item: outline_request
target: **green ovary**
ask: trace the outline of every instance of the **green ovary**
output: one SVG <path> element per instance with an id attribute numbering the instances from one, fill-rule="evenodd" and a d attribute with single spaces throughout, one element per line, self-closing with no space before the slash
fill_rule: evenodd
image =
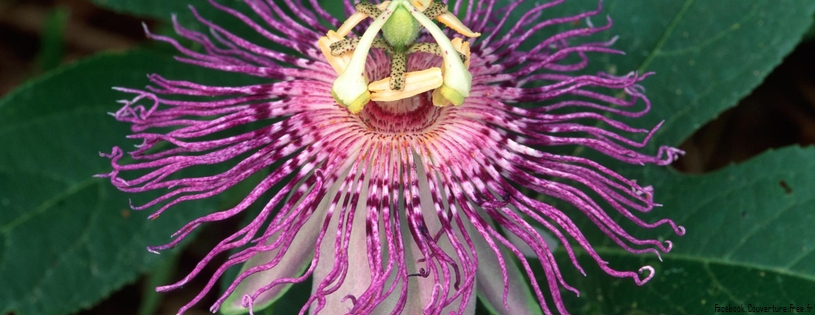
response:
<path id="1" fill-rule="evenodd" d="M 397 51 L 404 51 L 406 47 L 412 44 L 416 39 L 420 30 L 420 24 L 413 17 L 407 9 L 403 6 L 398 6 L 382 28 L 382 34 L 386 41 Z"/>

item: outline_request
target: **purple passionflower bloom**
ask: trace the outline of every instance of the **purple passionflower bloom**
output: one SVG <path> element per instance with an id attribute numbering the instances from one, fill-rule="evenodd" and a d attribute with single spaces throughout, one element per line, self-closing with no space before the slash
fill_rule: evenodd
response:
<path id="1" fill-rule="evenodd" d="M 120 165 L 123 152 L 117 146 L 110 155 L 113 172 L 102 175 L 126 193 L 162 190 L 166 193 L 134 210 L 157 207 L 153 219 L 180 202 L 215 196 L 261 170 L 272 170 L 237 206 L 196 219 L 180 229 L 169 244 L 148 248 L 155 252 L 173 247 L 198 226 L 235 217 L 257 202 L 264 205 L 257 217 L 214 247 L 186 277 L 157 291 L 175 290 L 185 285 L 221 254 L 229 257 L 210 278 L 204 290 L 178 311 L 183 314 L 213 288 L 229 267 L 243 269 L 211 309 L 229 314 L 256 311 L 279 298 L 290 284 L 312 279 L 311 296 L 300 314 L 473 314 L 477 295 L 487 305 L 505 314 L 567 313 L 559 289 L 579 292 L 564 281 L 552 253 L 557 242 L 581 273 L 572 245 L 577 244 L 608 274 L 643 284 L 655 275 L 650 265 L 633 272 L 613 270 L 595 251 L 568 215 L 537 197 L 571 203 L 575 215 L 585 215 L 616 244 L 632 253 L 669 252 L 671 241 L 634 238 L 602 209 L 612 209 L 643 229 L 667 225 L 681 236 L 685 230 L 667 218 L 649 224 L 633 214 L 656 208 L 651 186 L 642 186 L 587 158 L 549 153 L 546 149 L 557 146 L 586 147 L 626 163 L 667 165 L 683 152 L 663 145 L 652 155 L 638 152 L 659 126 L 648 129 L 631 127 L 614 118 L 646 115 L 651 105 L 638 83 L 648 75 L 633 72 L 623 76 L 584 73 L 591 54 L 623 54 L 609 43 L 577 40 L 611 28 L 611 21 L 597 28 L 587 21 L 601 9 L 572 16 L 542 19 L 548 9 L 564 1 L 549 1 L 518 13 L 522 0 L 499 6 L 496 1 L 470 1 L 468 5 L 433 3 L 427 0 L 395 0 L 377 4 L 344 2 L 348 20 L 339 22 L 315 1 L 244 0 L 256 15 L 251 17 L 217 3 L 212 3 L 286 51 L 280 51 L 246 40 L 192 12 L 212 32 L 204 34 L 175 25 L 178 35 L 203 47 L 200 51 L 186 48 L 175 39 L 148 33 L 151 38 L 173 44 L 181 53 L 179 61 L 203 67 L 261 77 L 268 82 L 250 86 L 210 86 L 151 75 L 147 90 L 118 88 L 134 96 L 114 115 L 118 120 L 132 124 L 133 138 L 144 140 L 130 155 L 135 162 Z M 172 176 L 190 167 L 229 164 L 226 171 L 203 177 Z M 584 22 L 588 24 L 530 43 L 544 29 Z M 531 264 L 540 264 L 554 305 L 549 304 L 533 274 Z M 247 124 L 263 126 L 253 131 L 223 135 Z M 635 141 L 621 134 L 643 134 Z M 430 20 L 439 20 L 450 28 L 440 27 Z M 524 281 L 524 273 L 532 279 L 531 286 Z M 511 13 L 521 17 L 509 23 Z M 272 199 L 260 198 L 269 191 Z"/>

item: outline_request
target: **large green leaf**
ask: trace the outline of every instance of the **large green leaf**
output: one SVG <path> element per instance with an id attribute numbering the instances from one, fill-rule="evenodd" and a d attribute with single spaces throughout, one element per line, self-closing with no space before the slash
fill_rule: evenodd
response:
<path id="1" fill-rule="evenodd" d="M 764 79 L 797 44 L 812 23 L 815 2 L 800 0 L 759 0 L 751 1 L 729 0 L 716 1 L 674 0 L 669 1 L 629 0 L 625 1 L 605 1 L 603 14 L 608 14 L 613 20 L 613 28 L 599 35 L 599 39 L 610 39 L 614 36 L 620 35 L 613 47 L 627 52 L 625 56 L 602 54 L 591 55 L 592 69 L 622 75 L 630 71 L 653 72 L 657 74 L 642 82 L 653 105 L 651 113 L 634 123 L 638 126 L 652 126 L 665 119 L 664 124 L 651 143 L 652 147 L 658 144 L 678 145 L 694 131 L 728 108 L 734 106 Z M 547 12 L 547 16 L 563 16 L 589 10 L 597 5 L 597 0 L 569 1 Z M 605 25 L 602 15 L 591 19 L 595 25 Z M 574 28 L 572 24 L 563 28 Z"/>
<path id="2" fill-rule="evenodd" d="M 815 234 L 805 226 L 814 222 L 810 209 L 814 208 L 808 193 L 815 189 L 811 176 L 815 151 L 792 148 L 766 154 L 747 163 L 704 176 L 685 176 L 664 168 L 623 165 L 592 153 L 588 155 L 625 174 L 655 188 L 657 201 L 665 206 L 643 217 L 654 219 L 668 217 L 685 226 L 689 232 L 681 238 L 664 228 L 659 238 L 674 240 L 674 251 L 666 255 L 664 264 L 653 257 L 629 255 L 598 234 L 589 221 L 577 218 L 581 227 L 598 245 L 598 250 L 613 268 L 632 270 L 647 264 L 657 268 L 656 278 L 642 289 L 630 281 L 611 278 L 593 267 L 586 278 L 575 273 L 570 277 L 585 296 L 567 299 L 573 313 L 606 314 L 713 314 L 715 305 L 738 304 L 766 306 L 811 302 L 808 298 L 815 287 L 815 263 L 812 251 Z M 665 118 L 665 123 L 649 147 L 666 144 L 677 145 L 694 131 L 748 94 L 793 48 L 811 23 L 815 2 L 807 1 L 637 1 L 633 2 L 607 2 L 607 12 L 616 22 L 609 35 L 621 35 L 615 46 L 628 52 L 625 56 L 598 56 L 594 69 L 620 74 L 632 69 L 657 72 L 643 83 L 653 104 L 653 111 L 632 125 L 650 126 Z M 635 236 L 652 240 L 659 232 L 628 226 Z M 585 257 L 580 257 L 584 267 L 595 265 Z M 794 191 L 786 195 L 785 187 Z"/>
<path id="3" fill-rule="evenodd" d="M 174 62 L 170 57 L 142 52 L 99 56 L 64 68 L 24 85 L 0 101 L 0 228 L 0 314 L 67 314 L 90 306 L 104 296 L 160 263 L 163 257 L 146 253 L 145 246 L 167 243 L 171 233 L 189 220 L 213 208 L 213 201 L 183 203 L 154 221 L 146 221 L 147 212 L 130 212 L 127 198 L 133 197 L 136 203 L 143 202 L 147 195 L 131 196 L 117 191 L 106 179 L 92 178 L 93 174 L 110 172 L 110 160 L 97 156 L 99 151 L 109 152 L 113 146 L 128 147 L 137 143 L 123 138 L 128 132 L 128 124 L 120 123 L 106 113 L 119 109 L 116 100 L 132 96 L 113 91 L 110 85 L 140 87 L 147 83 L 146 74 L 158 71 L 171 78 L 181 77 L 200 82 L 211 82 L 214 72 Z M 219 80 L 229 80 L 219 73 Z"/>
<path id="4" fill-rule="evenodd" d="M 815 193 L 815 147 L 802 148 L 795 146 L 778 150 L 771 150 L 745 163 L 731 166 L 707 175 L 680 175 L 668 176 L 664 173 L 674 173 L 664 169 L 649 168 L 645 178 L 666 193 L 659 199 L 673 207 L 658 209 L 659 214 L 670 217 L 684 224 L 689 232 L 684 237 L 672 237 L 676 245 L 675 253 L 684 255 L 714 257 L 721 261 L 756 266 L 762 266 L 778 271 L 801 275 L 815 282 L 815 231 L 812 227 L 815 222 Z"/>
<path id="5" fill-rule="evenodd" d="M 657 209 L 658 215 L 675 218 L 687 228 L 686 236 L 678 237 L 667 229 L 659 238 L 674 240 L 674 251 L 663 255 L 664 262 L 659 262 L 654 255 L 632 255 L 606 240 L 596 245 L 597 250 L 613 269 L 636 270 L 645 264 L 656 268 L 655 278 L 643 287 L 636 287 L 630 279 L 616 279 L 602 273 L 588 257 L 580 257 L 589 276 L 583 277 L 568 266 L 566 257 L 561 257 L 561 269 L 571 272 L 565 277 L 585 294 L 578 299 L 566 293 L 572 312 L 579 314 L 714 314 L 714 306 L 735 305 L 771 306 L 808 305 L 815 307 L 812 294 L 815 290 L 815 220 L 815 194 L 815 180 L 811 177 L 815 170 L 815 148 L 793 147 L 769 152 L 743 164 L 731 166 L 711 174 L 701 176 L 679 175 L 663 169 L 650 168 L 646 176 L 663 194 L 660 199 L 672 206 Z M 632 228 L 633 234 L 646 238 L 655 238 L 654 232 Z"/>

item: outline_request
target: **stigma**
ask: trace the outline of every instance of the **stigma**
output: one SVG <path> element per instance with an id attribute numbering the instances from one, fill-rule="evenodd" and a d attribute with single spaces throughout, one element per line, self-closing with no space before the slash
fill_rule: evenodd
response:
<path id="1" fill-rule="evenodd" d="M 463 36 L 473 38 L 481 35 L 468 28 L 454 15 L 447 10 L 446 4 L 429 0 L 392 0 L 376 5 L 366 2 L 360 2 L 355 7 L 356 11 L 335 31 L 330 31 L 317 42 L 326 59 L 338 75 L 332 86 L 332 95 L 338 104 L 348 108 L 351 113 L 358 115 L 370 101 L 396 101 L 412 97 L 432 90 L 432 101 L 435 106 L 461 105 L 469 94 L 473 78 L 469 71 L 470 56 L 469 43 L 459 38 L 450 39 L 433 21 L 435 19 Z M 373 47 L 385 51 L 390 60 L 390 76 L 370 83 L 365 68 L 369 52 Z M 418 52 L 435 54 L 443 59 L 441 66 L 407 72 L 407 55 Z M 370 25 L 360 37 L 348 37 L 352 29 L 368 18 L 373 19 Z M 435 42 L 416 42 L 423 27 Z"/>

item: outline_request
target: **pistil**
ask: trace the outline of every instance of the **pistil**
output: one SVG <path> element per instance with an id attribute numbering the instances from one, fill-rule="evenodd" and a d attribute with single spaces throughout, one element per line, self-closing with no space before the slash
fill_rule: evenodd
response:
<path id="1" fill-rule="evenodd" d="M 369 101 L 394 101 L 414 96 L 432 90 L 433 104 L 437 106 L 461 105 L 469 94 L 472 78 L 469 72 L 469 44 L 458 38 L 451 40 L 444 33 L 431 19 L 436 19 L 463 35 L 469 37 L 476 37 L 481 35 L 470 30 L 448 11 L 445 4 L 428 0 L 394 0 L 375 5 L 365 2 L 357 4 L 356 11 L 336 32 L 330 31 L 317 43 L 328 61 L 339 75 L 333 85 L 332 94 L 337 102 L 346 107 L 354 114 L 359 113 Z M 368 54 L 371 48 L 383 49 L 389 55 L 391 63 L 390 75 L 386 78 L 369 84 L 365 69 Z M 442 66 L 407 72 L 407 55 L 418 52 L 435 54 L 443 58 Z M 357 25 L 367 17 L 371 17 L 375 20 L 360 38 L 344 38 Z M 422 27 L 426 28 L 436 43 L 415 43 Z M 383 38 L 375 38 L 381 29 Z"/>

